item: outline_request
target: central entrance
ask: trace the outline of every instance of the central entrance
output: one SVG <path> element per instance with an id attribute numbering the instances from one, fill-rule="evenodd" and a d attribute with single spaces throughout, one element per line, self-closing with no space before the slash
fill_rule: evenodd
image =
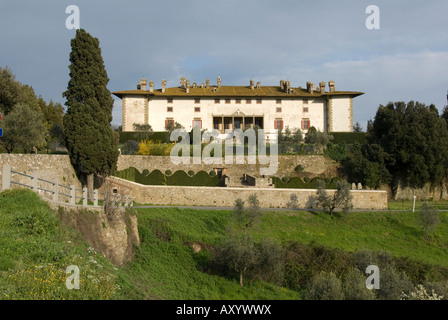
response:
<path id="1" fill-rule="evenodd" d="M 234 130 L 239 129 L 244 130 L 249 128 L 253 129 L 257 126 L 260 129 L 264 129 L 264 117 L 259 115 L 243 115 L 213 115 L 213 128 L 220 131 L 221 133 L 225 133 L 225 130 L 229 129 L 230 130 Z"/>

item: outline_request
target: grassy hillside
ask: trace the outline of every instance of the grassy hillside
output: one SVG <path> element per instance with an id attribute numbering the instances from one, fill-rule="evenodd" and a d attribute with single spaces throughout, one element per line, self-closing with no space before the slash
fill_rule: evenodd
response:
<path id="1" fill-rule="evenodd" d="M 66 299 L 109 299 L 115 291 L 115 285 L 116 271 L 110 263 L 80 238 L 77 232 L 60 226 L 56 213 L 33 192 L 26 190 L 8 190 L 0 193 L 0 299 L 53 299 L 57 300 Z M 80 290 L 68 290 L 66 286 L 66 280 L 73 272 L 66 273 L 67 267 L 72 265 L 78 266 L 80 271 Z"/>
<path id="2" fill-rule="evenodd" d="M 244 287 L 239 286 L 237 274 L 218 272 L 213 265 L 213 252 L 228 232 L 231 211 L 158 208 L 138 209 L 139 229 L 141 240 L 135 259 L 122 267 L 116 269 L 99 254 L 94 252 L 74 231 L 60 226 L 55 212 L 51 211 L 37 196 L 28 191 L 10 191 L 0 193 L 0 299 L 239 299 L 302 299 L 306 282 L 324 269 L 343 276 L 354 261 L 353 253 L 366 249 L 376 251 L 382 250 L 392 254 L 397 268 L 406 272 L 413 283 L 444 281 L 448 280 L 448 213 L 440 214 L 441 222 L 432 236 L 424 237 L 415 212 L 356 212 L 331 219 L 324 213 L 311 213 L 299 211 L 264 212 L 261 220 L 250 232 L 256 241 L 269 237 L 287 249 L 284 284 L 279 285 L 258 280 L 248 281 Z M 64 271 L 68 265 L 78 265 L 81 271 L 81 290 L 69 290 L 64 286 L 67 275 Z"/>

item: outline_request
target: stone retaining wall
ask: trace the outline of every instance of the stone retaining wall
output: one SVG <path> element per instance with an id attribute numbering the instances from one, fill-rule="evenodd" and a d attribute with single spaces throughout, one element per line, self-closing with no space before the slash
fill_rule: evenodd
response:
<path id="1" fill-rule="evenodd" d="M 72 166 L 68 155 L 29 154 L 0 154 L 0 190 L 2 189 L 1 180 L 3 173 L 2 169 L 4 164 L 8 164 L 11 165 L 12 170 L 32 175 L 37 173 L 39 177 L 53 182 L 59 179 L 59 183 L 63 185 L 75 185 L 76 188 L 81 189 L 82 187 L 78 179 Z M 25 178 L 18 177 L 20 182 Z"/>
<path id="2" fill-rule="evenodd" d="M 268 208 L 286 208 L 292 194 L 298 195 L 298 205 L 302 208 L 306 208 L 309 197 L 316 195 L 316 190 L 310 189 L 284 189 L 262 188 L 231 188 L 209 187 L 162 186 L 153 186 L 143 185 L 114 177 L 108 179 L 113 187 L 120 193 L 132 196 L 135 202 L 142 204 L 167 205 L 190 205 L 220 207 L 233 207 L 236 199 L 240 198 L 246 201 L 251 194 L 257 194 L 261 207 Z M 387 209 L 387 191 L 359 190 L 352 190 L 354 209 L 378 210 Z M 334 190 L 328 190 L 329 193 L 334 192 Z"/>

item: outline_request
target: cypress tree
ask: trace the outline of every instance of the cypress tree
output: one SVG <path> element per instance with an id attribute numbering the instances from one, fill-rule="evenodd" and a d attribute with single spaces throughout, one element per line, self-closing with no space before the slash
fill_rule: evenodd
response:
<path id="1" fill-rule="evenodd" d="M 70 67 L 70 78 L 67 89 L 63 94 L 66 99 L 67 110 L 63 120 L 66 142 L 71 162 L 81 181 L 86 184 L 89 190 L 93 190 L 94 175 L 108 176 L 115 170 L 118 157 L 118 150 L 115 145 L 113 131 L 110 125 L 112 118 L 113 99 L 107 85 L 109 81 L 102 57 L 98 39 L 93 37 L 83 29 L 77 29 L 75 38 L 71 39 Z"/>

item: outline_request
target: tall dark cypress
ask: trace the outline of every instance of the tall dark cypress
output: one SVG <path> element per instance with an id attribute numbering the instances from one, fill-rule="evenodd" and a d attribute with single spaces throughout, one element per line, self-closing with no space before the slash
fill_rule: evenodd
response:
<path id="1" fill-rule="evenodd" d="M 102 57 L 98 39 L 93 37 L 83 29 L 77 29 L 75 38 L 71 39 L 70 67 L 70 78 L 67 89 L 63 94 L 66 99 L 67 110 L 63 120 L 64 129 L 66 137 L 66 143 L 72 164 L 80 179 L 84 183 L 92 190 L 95 175 L 108 176 L 115 170 L 118 157 L 118 150 L 114 142 L 114 135 L 110 123 L 112 119 L 113 99 L 107 85 L 109 81 Z"/>

